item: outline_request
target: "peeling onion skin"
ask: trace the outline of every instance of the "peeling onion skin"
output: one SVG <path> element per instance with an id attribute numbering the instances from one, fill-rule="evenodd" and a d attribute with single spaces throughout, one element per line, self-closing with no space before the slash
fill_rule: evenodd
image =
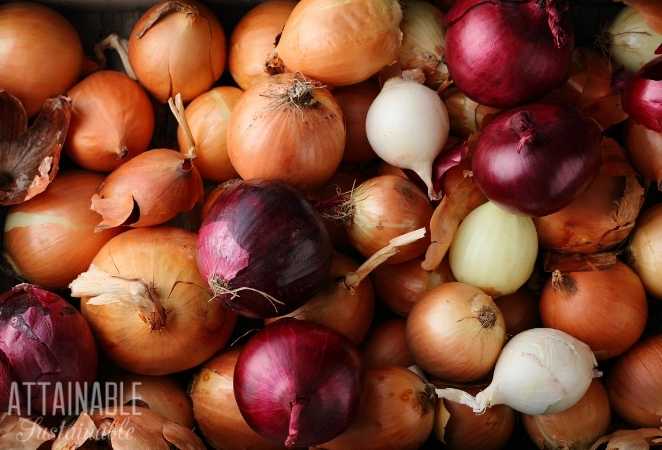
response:
<path id="1" fill-rule="evenodd" d="M 629 120 L 627 126 L 627 147 L 633 164 L 636 168 L 647 180 L 651 181 L 656 185 L 657 189 L 662 191 L 662 133 L 651 130 L 643 126 L 638 124 L 634 120 Z"/>
<path id="2" fill-rule="evenodd" d="M 655 205 L 646 211 L 642 216 L 638 222 L 629 247 L 630 257 L 630 263 L 639 276 L 645 287 L 648 293 L 657 299 L 662 301 L 662 205 Z"/>
<path id="3" fill-rule="evenodd" d="M 408 348 L 406 340 L 406 321 L 401 319 L 394 319 L 385 322 L 375 327 L 365 343 L 363 355 L 364 364 L 366 368 L 374 368 L 394 366 L 409 367 L 416 364 Z"/>
<path id="4" fill-rule="evenodd" d="M 623 107 L 632 119 L 650 129 L 658 132 L 662 132 L 662 55 L 649 62 L 630 79 L 629 79 L 623 92 Z"/>

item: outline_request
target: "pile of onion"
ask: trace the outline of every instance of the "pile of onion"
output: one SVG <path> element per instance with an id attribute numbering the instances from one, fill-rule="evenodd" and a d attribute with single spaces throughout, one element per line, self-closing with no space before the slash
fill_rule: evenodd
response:
<path id="1" fill-rule="evenodd" d="M 633 120 L 656 132 L 662 132 L 662 56 L 654 59 L 641 68 L 633 77 L 628 80 L 623 92 L 623 107 Z"/>
<path id="2" fill-rule="evenodd" d="M 383 322 L 374 328 L 365 343 L 363 353 L 363 361 L 366 368 L 374 368 L 396 366 L 405 367 L 409 367 L 416 364 L 408 348 L 406 340 L 406 321 L 402 319 L 393 319 Z"/>
<path id="3" fill-rule="evenodd" d="M 629 120 L 627 130 L 627 146 L 629 154 L 633 164 L 639 173 L 643 175 L 647 180 L 653 181 L 659 190 L 662 191 L 662 132 L 657 132 L 637 123 L 633 120 Z"/>
<path id="4" fill-rule="evenodd" d="M 644 16 L 633 7 L 627 6 L 616 17 L 607 31 L 607 36 L 609 40 L 609 50 L 612 57 L 618 64 L 623 66 L 631 72 L 635 72 L 655 57 L 657 48 L 662 40 L 662 34 L 651 27 Z"/>
<path id="5" fill-rule="evenodd" d="M 159 227 L 130 230 L 111 239 L 93 260 L 88 270 L 71 283 L 72 296 L 81 298 L 81 310 L 89 322 L 100 344 L 108 357 L 120 366 L 132 372 L 148 375 L 161 375 L 185 370 L 200 364 L 225 345 L 234 328 L 235 315 L 225 309 L 217 302 L 209 302 L 210 295 L 198 271 L 195 260 L 196 238 L 194 234 L 176 228 Z"/>
<path id="6" fill-rule="evenodd" d="M 370 107 L 372 103 L 379 94 L 379 86 L 373 81 L 369 80 L 355 85 L 335 89 L 333 93 L 334 97 L 341 108 L 343 113 L 346 130 L 346 143 L 343 157 L 343 161 L 350 163 L 359 163 L 369 161 L 375 159 L 376 155 L 371 146 L 366 131 L 366 118 Z"/>
<path id="7" fill-rule="evenodd" d="M 658 299 L 662 299 L 662 205 L 656 205 L 645 212 L 639 220 L 629 247 L 631 264 L 639 276 L 648 293 Z"/>

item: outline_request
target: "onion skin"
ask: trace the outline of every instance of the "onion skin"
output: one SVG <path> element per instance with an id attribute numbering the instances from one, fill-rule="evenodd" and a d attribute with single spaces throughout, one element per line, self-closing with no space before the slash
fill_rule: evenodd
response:
<path id="1" fill-rule="evenodd" d="M 232 110 L 242 95 L 242 91 L 234 87 L 225 86 L 215 88 L 199 96 L 188 105 L 185 111 L 185 116 L 191 130 L 195 145 L 195 153 L 196 157 L 193 162 L 202 177 L 206 180 L 220 182 L 228 180 L 238 176 L 228 157 L 226 136 L 229 119 Z M 185 154 L 187 153 L 187 138 L 181 125 L 178 129 L 177 135 L 180 151 Z"/>
<path id="2" fill-rule="evenodd" d="M 33 116 L 47 99 L 63 93 L 74 84 L 82 70 L 83 60 L 83 51 L 79 36 L 70 23 L 58 13 L 44 6 L 33 3 L 13 2 L 0 6 L 0 86 L 19 98 L 23 104 L 29 116 Z"/>
<path id="3" fill-rule="evenodd" d="M 377 156 L 370 145 L 366 132 L 366 117 L 371 104 L 378 95 L 380 91 L 378 85 L 373 81 L 369 80 L 362 83 L 337 89 L 333 93 L 334 97 L 338 103 L 342 110 L 347 133 L 345 149 L 343 156 L 343 161 L 349 163 L 360 163 L 374 160 Z"/>
<path id="4" fill-rule="evenodd" d="M 662 301 L 662 205 L 655 205 L 645 212 L 639 220 L 631 241 L 629 249 L 631 265 L 639 276 L 648 293 Z"/>
<path id="5" fill-rule="evenodd" d="M 477 143 L 472 162 L 474 177 L 486 197 L 514 211 L 533 216 L 544 216 L 555 212 L 566 206 L 588 186 L 598 172 L 601 160 L 600 155 L 601 130 L 596 122 L 582 117 L 575 109 L 549 104 L 533 104 L 499 114 L 486 126 Z"/>
<path id="6" fill-rule="evenodd" d="M 241 179 L 235 178 L 222 183 L 218 185 L 206 194 L 205 200 L 201 210 L 200 218 L 202 222 L 206 218 L 209 213 L 219 197 L 229 188 L 235 184 L 241 182 Z"/>
<path id="7" fill-rule="evenodd" d="M 296 5 L 296 1 L 284 0 L 267 0 L 253 8 L 243 16 L 234 29 L 231 37 L 229 55 L 229 69 L 235 82 L 244 90 L 267 79 L 271 76 L 268 59 L 274 53 L 276 42 L 290 14 Z"/>
<path id="8" fill-rule="evenodd" d="M 44 193 L 26 202 L 9 209 L 4 226 L 3 247 L 4 255 L 16 272 L 26 279 L 47 289 L 65 289 L 78 274 L 86 270 L 92 260 L 105 243 L 118 233 L 119 229 L 107 230 L 95 233 L 95 226 L 99 220 L 99 216 L 89 209 L 89 200 L 103 180 L 103 176 L 87 172 L 60 173 Z"/>
<path id="9" fill-rule="evenodd" d="M 494 299 L 503 316 L 507 334 L 513 336 L 529 329 L 539 327 L 540 321 L 538 303 L 538 299 L 534 297 L 533 293 L 524 287 L 514 293 Z"/>
<path id="10" fill-rule="evenodd" d="M 650 129 L 658 132 L 662 132 L 662 56 L 652 60 L 639 71 L 628 81 L 623 92 L 623 107 L 632 119 Z"/>
<path id="11" fill-rule="evenodd" d="M 298 3 L 287 20 L 277 47 L 277 52 L 287 68 L 294 72 L 301 72 L 324 83 L 337 86 L 352 85 L 368 79 L 384 67 L 396 61 L 402 38 L 402 33 L 399 28 L 402 17 L 402 9 L 396 0 L 364 0 L 342 3 L 338 3 L 331 0 L 306 0 Z"/>
<path id="12" fill-rule="evenodd" d="M 609 50 L 612 58 L 620 65 L 624 66 L 628 71 L 636 72 L 643 66 L 655 57 L 655 52 L 660 43 L 662 35 L 659 31 L 656 32 L 647 22 L 644 17 L 638 10 L 630 6 L 625 6 L 614 20 L 608 30 L 608 34 L 610 38 L 610 46 Z"/>
<path id="13" fill-rule="evenodd" d="M 240 352 L 239 348 L 219 354 L 203 366 L 193 380 L 191 388 L 191 397 L 195 419 L 205 438 L 214 449 L 223 450 L 280 450 L 282 446 L 272 444 L 253 431 L 242 417 L 235 399 L 233 384 L 235 366 Z"/>
<path id="14" fill-rule="evenodd" d="M 517 2 L 486 2 L 482 0 L 462 0 L 455 3 L 446 16 L 447 21 L 445 59 L 452 78 L 460 89 L 473 100 L 484 105 L 500 108 L 509 108 L 540 97 L 563 83 L 567 77 L 574 41 L 573 31 L 559 2 L 543 4 L 535 1 Z"/>
<path id="15" fill-rule="evenodd" d="M 599 360 L 605 360 L 621 354 L 637 342 L 644 330 L 648 316 L 648 308 L 644 288 L 638 277 L 628 266 L 620 262 L 606 270 L 600 271 L 574 272 L 563 274 L 557 272 L 548 282 L 543 291 L 540 304 L 540 314 L 544 326 L 558 329 L 564 331 L 589 345 Z"/>
<path id="16" fill-rule="evenodd" d="M 359 355 L 348 340 L 327 328 L 304 321 L 287 318 L 270 325 L 253 336 L 244 347 L 236 364 L 233 383 L 236 400 L 243 417 L 255 431 L 274 442 L 284 442 L 286 447 L 306 447 L 330 440 L 345 430 L 350 424 L 358 408 L 359 398 L 361 363 Z M 278 382 L 278 388 L 274 390 L 274 382 Z M 296 407 L 301 408 L 297 416 Z"/>
<path id="17" fill-rule="evenodd" d="M 128 50 L 130 62 L 141 84 L 162 103 L 180 93 L 185 102 L 193 99 L 209 89 L 222 74 L 225 66 L 226 46 L 223 28 L 216 17 L 206 6 L 193 0 L 164 0 L 151 7 L 135 24 L 130 36 Z"/>
<path id="18" fill-rule="evenodd" d="M 662 133 L 656 132 L 636 123 L 635 121 L 629 120 L 627 128 L 627 146 L 632 163 L 636 168 L 646 179 L 654 182 L 657 186 L 658 190 L 662 190 Z"/>
<path id="19" fill-rule="evenodd" d="M 492 117 L 500 111 L 499 109 L 479 104 L 469 98 L 462 91 L 455 89 L 449 89 L 444 94 L 444 102 L 447 108 L 450 120 L 451 132 L 460 136 L 468 137 L 475 133 L 479 132 L 489 121 Z"/>
<path id="20" fill-rule="evenodd" d="M 606 390 L 600 380 L 594 379 L 586 393 L 579 402 L 569 409 L 559 413 L 547 415 L 523 415 L 523 424 L 529 436 L 539 449 L 544 450 L 551 448 L 569 448 L 579 450 L 589 450 L 594 442 L 606 433 L 609 427 L 611 418 L 609 400 Z"/>
<path id="21" fill-rule="evenodd" d="M 363 354 L 363 361 L 366 368 L 375 368 L 395 366 L 404 367 L 409 367 L 415 364 L 413 357 L 409 351 L 406 340 L 406 321 L 401 319 L 394 319 L 382 323 L 374 329 L 365 344 Z"/>
<path id="22" fill-rule="evenodd" d="M 662 380 L 659 376 L 659 370 L 662 365 L 662 335 L 657 335 L 641 342 L 636 345 L 618 360 L 611 370 L 607 383 L 607 387 L 611 404 L 617 414 L 631 424 L 646 427 L 658 427 L 662 418 L 660 407 L 662 403 Z"/>
<path id="23" fill-rule="evenodd" d="M 151 140 L 154 128 L 154 112 L 150 99 L 139 84 L 122 73 L 114 71 L 101 71 L 92 74 L 69 90 L 68 95 L 72 100 L 73 111 L 65 150 L 76 164 L 86 169 L 101 172 L 110 172 L 134 156 L 147 150 Z"/>

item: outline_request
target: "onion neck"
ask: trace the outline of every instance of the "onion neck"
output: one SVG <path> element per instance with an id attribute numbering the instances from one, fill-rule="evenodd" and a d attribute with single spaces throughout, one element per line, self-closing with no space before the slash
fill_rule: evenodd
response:
<path id="1" fill-rule="evenodd" d="M 567 33 L 563 26 L 563 17 L 568 8 L 568 5 L 565 0 L 544 0 L 544 8 L 547 15 L 549 29 L 554 39 L 555 46 L 559 49 L 565 47 L 568 43 L 569 38 Z"/>
<path id="2" fill-rule="evenodd" d="M 106 60 L 104 52 L 109 49 L 114 49 L 119 55 L 126 74 L 130 78 L 137 81 L 137 77 L 129 59 L 128 52 L 128 42 L 124 39 L 120 39 L 117 34 L 113 33 L 108 36 L 94 47 L 95 55 L 100 64 L 104 67 L 106 66 Z"/>
<path id="3" fill-rule="evenodd" d="M 558 270 L 554 270 L 552 277 L 552 283 L 554 290 L 561 291 L 567 295 L 573 295 L 577 290 L 576 283 L 574 279 L 568 274 L 564 274 Z"/>
<path id="4" fill-rule="evenodd" d="M 160 20 L 173 13 L 182 13 L 191 16 L 199 16 L 200 14 L 198 8 L 189 2 L 178 0 L 171 0 L 162 3 L 152 10 L 148 11 L 145 22 L 141 25 L 143 26 L 138 30 L 138 38 L 142 39 L 146 33 L 160 21 Z"/>
<path id="5" fill-rule="evenodd" d="M 285 441 L 285 447 L 290 448 L 296 447 L 299 435 L 300 423 L 301 419 L 301 415 L 304 409 L 308 402 L 306 399 L 298 398 L 290 404 L 291 408 L 289 422 L 288 435 Z"/>
<path id="6" fill-rule="evenodd" d="M 494 309 L 489 306 L 484 306 L 477 312 L 476 318 L 480 323 L 482 328 L 487 329 L 494 327 L 496 323 L 497 319 L 497 315 Z"/>
<path id="7" fill-rule="evenodd" d="M 185 115 L 185 110 L 182 99 L 181 94 L 177 93 L 174 98 L 168 98 L 168 104 L 170 109 L 178 124 L 183 130 L 186 138 L 187 148 L 185 155 L 187 159 L 182 166 L 182 169 L 187 172 L 192 169 L 192 164 L 191 160 L 196 157 L 196 146 L 191 129 Z"/>
<path id="8" fill-rule="evenodd" d="M 535 141 L 537 137 L 534 123 L 531 114 L 527 111 L 520 111 L 512 116 L 510 120 L 510 126 L 513 132 L 516 134 L 519 139 L 517 146 L 518 153 L 525 149 L 529 148 Z"/>

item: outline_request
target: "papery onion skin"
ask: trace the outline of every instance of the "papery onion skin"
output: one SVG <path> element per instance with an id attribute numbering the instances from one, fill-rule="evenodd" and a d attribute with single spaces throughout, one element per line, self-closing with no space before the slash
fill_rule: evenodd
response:
<path id="1" fill-rule="evenodd" d="M 350 163 L 360 163 L 370 161 L 377 157 L 368 140 L 366 132 L 366 118 L 370 106 L 379 93 L 379 86 L 373 81 L 369 80 L 362 83 L 341 88 L 335 89 L 333 93 L 334 97 L 342 109 L 346 128 L 347 135 L 345 149 L 343 156 L 343 161 Z"/>
<path id="2" fill-rule="evenodd" d="M 342 111 L 330 92 L 317 83 L 298 74 L 282 74 L 273 77 L 247 90 L 236 105 L 229 122 L 227 135 L 228 153 L 233 166 L 241 177 L 246 180 L 262 179 L 283 181 L 302 189 L 318 188 L 332 177 L 341 161 L 346 141 L 346 134 Z"/>
<path id="3" fill-rule="evenodd" d="M 244 316 L 266 318 L 289 313 L 300 306 L 323 287 L 328 278 L 332 254 L 330 239 L 322 222 L 299 192 L 281 182 L 267 181 L 241 182 L 232 186 L 219 197 L 201 226 L 198 241 L 197 259 L 201 274 L 220 303 Z"/>
<path id="4" fill-rule="evenodd" d="M 38 112 L 45 100 L 63 93 L 75 83 L 81 71 L 83 63 L 83 51 L 79 36 L 70 23 L 58 13 L 46 7 L 35 3 L 13 2 L 0 6 L 0 88 L 6 89 L 21 100 L 29 116 Z"/>
<path id="5" fill-rule="evenodd" d="M 501 108 L 509 108 L 540 97 L 563 83 L 567 77 L 574 41 L 573 31 L 561 2 L 486 2 L 482 0 L 462 0 L 457 2 L 447 14 L 446 49 L 446 63 L 456 85 L 472 99 L 480 104 Z"/>
<path id="6" fill-rule="evenodd" d="M 269 78 L 274 73 L 270 73 L 269 59 L 274 52 L 277 40 L 291 12 L 296 5 L 296 1 L 286 0 L 268 0 L 256 6 L 243 16 L 233 30 L 230 41 L 229 56 L 229 69 L 235 82 L 244 90 Z"/>
<path id="7" fill-rule="evenodd" d="M 225 66 L 226 48 L 224 31 L 217 18 L 206 6 L 193 0 L 164 0 L 154 5 L 136 22 L 130 35 L 128 51 L 130 62 L 141 84 L 162 103 L 179 93 L 185 102 L 193 99 L 209 89 L 222 74 Z"/>
<path id="8" fill-rule="evenodd" d="M 662 403 L 662 380 L 659 376 L 659 371 L 662 366 L 662 335 L 656 335 L 637 344 L 617 361 L 610 372 L 607 383 L 607 387 L 611 404 L 615 412 L 629 423 L 634 425 L 650 427 L 658 427 L 662 418 L 660 407 Z"/>
<path id="9" fill-rule="evenodd" d="M 506 339 L 505 324 L 501 313 L 492 298 L 473 286 L 456 282 L 450 282 L 441 285 L 427 292 L 416 304 L 407 318 L 407 344 L 418 366 L 427 372 L 444 380 L 456 382 L 468 382 L 477 380 L 485 376 L 492 370 Z"/>
<path id="10" fill-rule="evenodd" d="M 102 172 L 110 172 L 126 161 L 148 149 L 154 128 L 154 112 L 150 99 L 139 84 L 122 73 L 114 71 L 102 71 L 91 74 L 68 91 L 68 95 L 72 100 L 73 111 L 65 150 L 76 164 L 86 169 Z"/>
<path id="11" fill-rule="evenodd" d="M 630 253 L 630 261 L 633 268 L 639 276 L 648 293 L 658 299 L 662 300 L 662 205 L 655 205 L 646 211 L 639 220 L 631 241 L 629 249 Z"/>
<path id="12" fill-rule="evenodd" d="M 409 367 L 416 364 L 407 346 L 406 337 L 406 321 L 401 319 L 392 319 L 381 324 L 374 328 L 367 340 L 364 347 L 363 356 L 363 361 L 366 368 L 375 368 L 395 366 L 405 367 Z"/>
<path id="13" fill-rule="evenodd" d="M 643 66 L 655 57 L 657 47 L 659 46 L 662 39 L 662 35 L 650 27 L 640 13 L 634 8 L 630 6 L 626 6 L 614 20 L 608 30 L 608 36 L 610 39 L 610 45 L 609 50 L 612 57 L 616 62 L 632 72 L 636 72 Z"/>
<path id="14" fill-rule="evenodd" d="M 508 336 L 513 336 L 529 329 L 536 328 L 540 323 L 538 300 L 531 291 L 524 287 L 514 293 L 497 298 L 495 302 L 502 314 L 504 318 L 505 325 Z"/>
<path id="15" fill-rule="evenodd" d="M 555 212 L 566 206 L 589 185 L 599 170 L 601 131 L 597 123 L 580 115 L 574 108 L 548 104 L 532 104 L 499 114 L 486 126 L 477 143 L 472 161 L 474 177 L 486 197 L 510 209 L 532 216 L 544 216 Z"/>
<path id="16" fill-rule="evenodd" d="M 530 416 L 532 415 L 523 415 L 523 424 L 529 436 L 539 449 L 544 450 L 551 448 L 569 448 L 579 450 L 588 450 L 595 441 L 606 433 L 609 427 L 611 418 L 609 400 L 606 390 L 600 380 L 594 379 L 586 393 L 579 402 L 569 409 L 558 414 Z"/>
<path id="17" fill-rule="evenodd" d="M 104 179 L 100 174 L 78 171 L 59 174 L 44 193 L 26 202 L 9 209 L 4 224 L 3 247 L 4 255 L 16 272 L 29 281 L 48 289 L 65 289 L 78 274 L 86 270 L 92 260 L 105 243 L 118 233 L 119 229 L 104 230 L 95 234 L 95 226 L 99 220 L 99 215 L 89 209 L 90 198 Z"/>
<path id="18" fill-rule="evenodd" d="M 195 145 L 195 158 L 193 162 L 203 179 L 218 182 L 225 181 L 238 176 L 228 157 L 226 134 L 231 111 L 239 100 L 242 94 L 241 90 L 234 87 L 225 86 L 215 88 L 199 96 L 188 105 L 185 111 L 185 116 L 191 131 Z M 185 132 L 181 126 L 178 129 L 177 135 L 180 151 L 185 154 L 189 151 Z"/>
<path id="19" fill-rule="evenodd" d="M 662 133 L 651 130 L 629 119 L 627 127 L 627 146 L 632 163 L 636 168 L 646 179 L 654 182 L 657 186 L 658 190 L 662 190 Z"/>
<path id="20" fill-rule="evenodd" d="M 230 187 L 237 183 L 241 183 L 241 179 L 235 178 L 222 183 L 218 185 L 206 194 L 200 216 L 202 222 L 211 210 L 215 203 L 218 198 Z"/>
<path id="21" fill-rule="evenodd" d="M 328 84 L 338 86 L 356 84 L 369 78 L 382 68 L 396 61 L 402 38 L 402 33 L 399 28 L 402 17 L 402 9 L 396 0 L 362 0 L 353 2 L 339 3 L 329 0 L 305 0 L 297 4 L 287 21 L 277 47 L 277 53 L 289 70 L 299 72 Z"/>
<path id="22" fill-rule="evenodd" d="M 361 362 L 358 353 L 347 339 L 327 328 L 309 322 L 286 318 L 270 325 L 253 336 L 243 348 L 236 365 L 233 380 L 236 401 L 244 418 L 253 429 L 271 441 L 284 443 L 286 447 L 306 447 L 330 440 L 345 430 L 350 424 L 356 413 L 359 402 Z M 274 390 L 274 381 L 278 387 Z"/>
<path id="23" fill-rule="evenodd" d="M 648 128 L 658 132 L 662 132 L 662 56 L 654 59 L 648 63 L 631 78 L 628 81 L 623 92 L 623 107 L 632 119 Z"/>
<path id="24" fill-rule="evenodd" d="M 450 120 L 451 131 L 460 136 L 468 136 L 479 131 L 488 123 L 490 119 L 500 111 L 499 109 L 477 103 L 469 98 L 461 91 L 457 89 L 450 89 L 444 93 L 444 102 L 447 108 Z"/>

